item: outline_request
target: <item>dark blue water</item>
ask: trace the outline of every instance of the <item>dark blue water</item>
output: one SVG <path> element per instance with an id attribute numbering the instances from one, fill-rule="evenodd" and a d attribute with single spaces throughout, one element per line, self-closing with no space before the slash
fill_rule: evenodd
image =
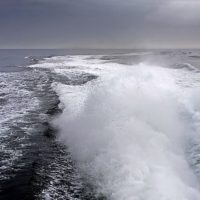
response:
<path id="1" fill-rule="evenodd" d="M 61 78 L 47 69 L 33 69 L 26 67 L 32 64 L 34 64 L 46 57 L 50 57 L 54 55 L 64 55 L 68 52 L 65 50 L 0 50 L 0 146 L 0 199 L 4 200 L 41 199 L 74 199 L 87 198 L 86 190 L 83 181 L 76 168 L 66 147 L 56 141 L 56 131 L 49 124 L 52 119 L 62 111 L 58 107 L 59 101 L 57 96 L 50 86 L 54 79 L 58 80 Z M 62 77 L 63 82 L 70 84 L 67 78 Z M 79 84 L 76 80 L 73 84 Z M 90 199 L 93 197 L 90 194 Z"/>

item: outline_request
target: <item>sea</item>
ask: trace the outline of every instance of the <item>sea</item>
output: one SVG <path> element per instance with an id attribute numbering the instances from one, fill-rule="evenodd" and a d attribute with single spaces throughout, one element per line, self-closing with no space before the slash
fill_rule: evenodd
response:
<path id="1" fill-rule="evenodd" d="M 155 50 L 131 49 L 101 50 L 89 49 L 69 49 L 11 50 L 0 50 L 0 200 L 200 200 L 200 49 L 159 49 Z"/>

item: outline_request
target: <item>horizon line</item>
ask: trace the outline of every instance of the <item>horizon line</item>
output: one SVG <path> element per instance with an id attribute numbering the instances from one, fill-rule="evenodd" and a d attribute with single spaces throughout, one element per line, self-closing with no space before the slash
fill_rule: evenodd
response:
<path id="1" fill-rule="evenodd" d="M 185 48 L 187 47 L 182 48 L 176 47 L 177 48 L 173 47 L 170 48 L 168 47 L 164 48 L 0 48 L 0 50 L 185 50 L 183 49 L 187 50 L 189 49 L 194 50 L 192 49 L 196 50 L 200 49 L 200 47 L 189 47 Z"/>

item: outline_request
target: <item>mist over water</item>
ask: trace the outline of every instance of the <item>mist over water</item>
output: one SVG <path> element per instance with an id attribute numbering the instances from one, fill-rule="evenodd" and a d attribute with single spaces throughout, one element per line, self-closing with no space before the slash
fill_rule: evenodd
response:
<path id="1" fill-rule="evenodd" d="M 199 74 L 184 68 L 178 69 L 171 69 L 153 65 L 142 63 L 134 65 L 126 65 L 109 62 L 104 62 L 100 59 L 94 58 L 90 60 L 86 57 L 79 56 L 68 59 L 67 66 L 73 66 L 75 62 L 81 71 L 93 71 L 99 78 L 80 86 L 69 86 L 58 83 L 53 84 L 54 89 L 60 97 L 64 109 L 62 115 L 54 121 L 54 125 L 60 128 L 60 140 L 64 142 L 69 148 L 81 171 L 94 186 L 97 190 L 97 194 L 105 196 L 109 199 L 122 200 L 146 200 L 173 200 L 177 199 L 188 200 L 195 200 L 199 199 L 200 193 L 199 182 L 196 175 L 197 170 L 191 167 L 192 163 L 196 159 L 191 156 L 195 152 L 190 148 L 195 140 L 199 140 L 198 127 L 199 113 L 199 109 L 198 102 L 199 96 L 197 92 L 199 85 Z"/>

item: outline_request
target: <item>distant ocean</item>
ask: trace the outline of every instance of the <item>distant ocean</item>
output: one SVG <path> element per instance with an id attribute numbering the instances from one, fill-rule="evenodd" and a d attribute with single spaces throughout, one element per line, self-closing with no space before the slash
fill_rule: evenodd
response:
<path id="1" fill-rule="evenodd" d="M 0 50 L 0 200 L 104 200 L 200 200 L 200 194 L 200 50 L 182 49 L 184 50 Z"/>

